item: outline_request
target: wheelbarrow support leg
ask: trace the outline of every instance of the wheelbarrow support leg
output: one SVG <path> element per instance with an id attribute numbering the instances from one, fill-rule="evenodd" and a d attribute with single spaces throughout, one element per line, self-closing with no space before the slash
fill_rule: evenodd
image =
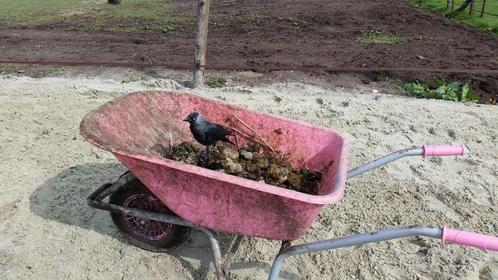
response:
<path id="1" fill-rule="evenodd" d="M 224 268 L 224 264 L 222 260 L 220 247 L 218 242 L 216 238 L 212 232 L 206 229 L 202 228 L 197 228 L 206 235 L 209 240 L 211 244 L 214 260 L 215 270 L 216 268 L 217 279 L 221 280 L 226 279 L 225 269 Z"/>
<path id="2" fill-rule="evenodd" d="M 412 226 L 408 227 L 384 230 L 370 233 L 358 234 L 346 237 L 314 242 L 305 244 L 297 245 L 289 247 L 278 254 L 273 263 L 268 280 L 275 280 L 277 279 L 283 263 L 287 258 L 291 256 L 327 250 L 364 244 L 413 236 L 424 236 L 436 238 L 441 238 L 442 234 L 442 229 L 438 227 L 436 228 Z"/>
<path id="3" fill-rule="evenodd" d="M 235 240 L 231 248 L 225 258 L 224 268 L 225 272 L 225 274 L 228 274 L 229 269 L 235 255 L 240 246 L 243 236 L 239 235 L 238 235 Z"/>

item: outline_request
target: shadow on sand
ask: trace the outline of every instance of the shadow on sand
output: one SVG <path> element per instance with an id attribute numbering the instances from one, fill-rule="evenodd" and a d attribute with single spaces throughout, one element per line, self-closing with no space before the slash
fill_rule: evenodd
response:
<path id="1" fill-rule="evenodd" d="M 93 163 L 79 165 L 69 168 L 43 183 L 30 197 L 30 208 L 33 213 L 47 219 L 97 232 L 104 235 L 109 235 L 123 243 L 131 245 L 119 232 L 107 212 L 91 208 L 86 203 L 86 197 L 92 192 L 105 183 L 115 181 L 126 170 L 120 163 Z M 189 271 L 193 279 L 206 279 L 209 269 L 215 269 L 211 266 L 212 258 L 209 241 L 200 231 L 194 231 L 188 241 L 168 253 L 178 259 L 181 264 Z M 271 265 L 267 263 L 258 261 L 246 263 L 233 263 L 231 267 L 232 271 L 255 268 L 269 273 Z M 234 235 L 221 233 L 217 235 L 222 250 L 222 254 L 226 254 L 235 238 Z M 299 275 L 281 270 L 280 277 L 287 279 L 299 279 Z M 200 268 L 196 269 L 187 259 L 193 259 L 200 261 Z M 275 242 L 275 254 L 280 246 L 280 242 Z"/>

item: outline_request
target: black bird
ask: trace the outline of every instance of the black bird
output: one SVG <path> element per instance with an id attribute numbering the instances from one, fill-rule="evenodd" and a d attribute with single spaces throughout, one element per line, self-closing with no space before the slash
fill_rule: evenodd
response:
<path id="1" fill-rule="evenodd" d="M 218 124 L 212 123 L 204 119 L 201 114 L 197 112 L 193 112 L 187 116 L 184 120 L 190 123 L 190 129 L 195 139 L 204 146 L 208 146 L 216 144 L 219 141 L 227 142 L 236 145 L 225 137 L 228 135 L 233 135 L 222 126 Z"/>

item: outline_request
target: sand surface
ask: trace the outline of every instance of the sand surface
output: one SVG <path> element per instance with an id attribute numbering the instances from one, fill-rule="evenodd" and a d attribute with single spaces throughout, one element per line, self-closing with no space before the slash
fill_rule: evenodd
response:
<path id="1" fill-rule="evenodd" d="M 85 198 L 100 185 L 116 178 L 125 170 L 111 155 L 83 141 L 79 134 L 79 122 L 87 112 L 116 97 L 131 92 L 149 89 L 173 89 L 187 91 L 182 82 L 191 78 L 188 73 L 164 72 L 154 78 L 139 72 L 117 69 L 96 71 L 91 74 L 67 74 L 56 77 L 34 78 L 18 76 L 0 76 L 0 239 L 0 279 L 215 279 L 208 242 L 198 231 L 181 247 L 168 254 L 151 253 L 132 246 L 120 235 L 107 212 L 91 209 L 86 204 Z M 343 132 L 351 143 L 350 166 L 352 167 L 394 150 L 426 143 L 439 144 L 465 143 L 468 153 L 462 157 L 430 158 L 407 158 L 348 181 L 344 198 L 340 203 L 325 207 L 302 241 L 329 238 L 399 226 L 416 224 L 432 226 L 445 225 L 457 228 L 498 235 L 498 106 L 479 105 L 415 99 L 381 93 L 371 93 L 372 87 L 364 85 L 353 88 L 334 87 L 315 79 L 257 79 L 256 73 L 228 74 L 229 85 L 220 89 L 195 90 L 190 92 L 259 110 L 324 126 Z M 498 254 L 454 245 L 442 245 L 439 241 L 426 238 L 408 238 L 398 240 L 295 257 L 287 261 L 281 274 L 282 279 L 498 279 Z M 243 243 L 232 268 L 232 279 L 265 279 L 280 243 L 254 238 L 248 238 Z M 225 249 L 235 237 L 228 234 L 220 234 L 222 245 Z"/>

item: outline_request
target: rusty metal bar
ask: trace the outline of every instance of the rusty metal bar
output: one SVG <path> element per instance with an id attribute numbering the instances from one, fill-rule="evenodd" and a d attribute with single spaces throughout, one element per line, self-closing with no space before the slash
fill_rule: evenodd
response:
<path id="1" fill-rule="evenodd" d="M 280 66 L 273 68 L 267 68 L 263 70 L 259 70 L 260 72 L 283 71 L 291 70 L 294 71 L 315 72 L 319 72 L 323 71 L 331 73 L 359 73 L 382 72 L 419 72 L 442 73 L 467 74 L 481 74 L 498 75 L 498 69 L 471 69 L 449 68 L 423 68 L 409 67 L 405 68 L 391 67 L 372 67 L 368 68 L 358 67 L 349 67 L 305 66 Z M 192 68 L 184 65 L 157 63 L 152 64 L 142 63 L 103 62 L 68 61 L 41 61 L 19 60 L 4 60 L 0 59 L 0 64 L 16 64 L 39 65 L 51 65 L 74 66 L 98 66 L 121 67 L 128 67 L 132 68 L 145 67 L 162 67 L 170 69 L 185 70 L 191 69 Z M 219 70 L 252 71 L 259 71 L 255 68 L 247 66 L 222 65 L 206 67 L 206 69 Z"/>

